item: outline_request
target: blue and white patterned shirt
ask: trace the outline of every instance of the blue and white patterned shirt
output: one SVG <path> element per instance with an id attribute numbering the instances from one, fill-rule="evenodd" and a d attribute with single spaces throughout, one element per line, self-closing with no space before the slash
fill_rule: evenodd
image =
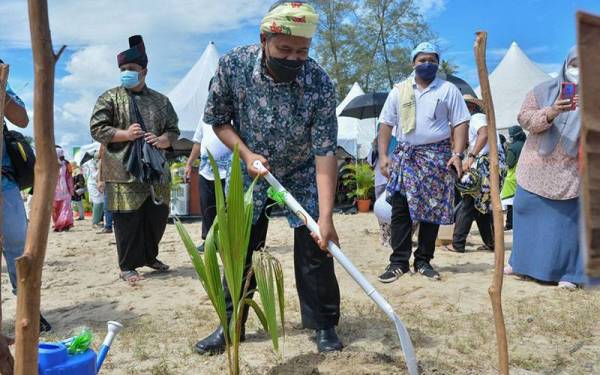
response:
<path id="1" fill-rule="evenodd" d="M 268 160 L 273 174 L 314 218 L 318 219 L 318 198 L 316 180 L 315 156 L 333 156 L 337 147 L 337 127 L 335 89 L 332 81 L 322 68 L 310 57 L 295 80 L 290 83 L 277 83 L 266 73 L 261 46 L 256 45 L 237 48 L 220 59 L 219 66 L 210 84 L 208 101 L 205 108 L 204 121 L 213 126 L 231 124 L 251 151 L 262 155 Z M 255 222 L 266 204 L 268 183 L 260 179 L 254 192 Z M 295 228 L 304 224 L 290 212 L 287 220 Z M 245 186 L 249 186 L 252 180 L 243 167 Z"/>

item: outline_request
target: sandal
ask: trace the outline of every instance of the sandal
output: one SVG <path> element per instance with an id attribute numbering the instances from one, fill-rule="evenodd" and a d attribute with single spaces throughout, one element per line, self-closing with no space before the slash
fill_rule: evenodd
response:
<path id="1" fill-rule="evenodd" d="M 159 260 L 157 260 L 152 264 L 147 265 L 148 267 L 160 272 L 165 272 L 165 271 L 169 270 L 170 267 L 164 263 Z"/>
<path id="2" fill-rule="evenodd" d="M 459 253 L 463 253 L 466 251 L 464 250 L 459 250 L 455 249 L 452 245 L 445 245 L 447 246 L 443 246 L 442 249 L 450 252 Z"/>
<path id="3" fill-rule="evenodd" d="M 131 271 L 122 271 L 120 274 L 120 278 L 125 281 L 129 283 L 131 285 L 135 285 L 136 282 L 140 281 L 144 278 L 140 276 L 138 272 L 134 270 L 129 270 Z"/>

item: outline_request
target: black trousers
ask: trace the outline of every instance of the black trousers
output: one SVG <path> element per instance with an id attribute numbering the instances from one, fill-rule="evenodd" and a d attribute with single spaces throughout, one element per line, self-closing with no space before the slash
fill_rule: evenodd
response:
<path id="1" fill-rule="evenodd" d="M 215 182 L 220 181 L 224 191 L 226 179 L 212 181 L 205 178 L 201 175 L 199 175 L 199 181 L 200 199 L 202 219 L 202 239 L 205 239 L 213 223 L 216 216 L 216 214 Z"/>
<path id="2" fill-rule="evenodd" d="M 473 197 L 469 195 L 464 195 L 456 214 L 455 224 L 453 236 L 453 247 L 457 250 L 461 251 L 465 249 L 466 241 L 470 231 L 473 221 L 476 221 L 482 239 L 485 245 L 493 249 L 494 247 L 493 218 L 491 211 L 484 215 L 475 208 L 475 202 Z"/>
<path id="3" fill-rule="evenodd" d="M 322 251 L 314 241 L 307 227 L 303 226 L 294 230 L 294 261 L 296 285 L 300 303 L 302 322 L 304 328 L 313 329 L 326 329 L 337 325 L 340 317 L 340 292 L 334 269 L 333 259 L 327 256 L 327 252 Z M 253 252 L 264 248 L 268 227 L 268 210 L 264 210 L 256 223 L 252 227 L 246 262 L 245 276 L 250 266 Z M 230 292 L 223 277 L 228 317 L 232 316 L 233 307 Z M 253 275 L 250 282 L 251 298 L 256 287 L 256 281 Z M 246 321 L 249 307 L 245 306 L 243 321 Z"/>
<path id="4" fill-rule="evenodd" d="M 124 213 L 118 212 L 113 212 L 113 222 L 118 254 L 119 266 L 122 271 L 127 271 L 134 270 L 139 267 L 150 265 L 156 262 L 159 250 L 158 246 L 166 228 L 169 212 L 169 208 L 167 204 L 155 205 L 149 197 L 138 210 Z"/>
<path id="5" fill-rule="evenodd" d="M 513 205 L 508 205 L 507 208 L 506 222 L 505 226 L 507 230 L 509 230 L 513 228 Z"/>
<path id="6" fill-rule="evenodd" d="M 391 240 L 392 252 L 390 259 L 390 264 L 401 266 L 404 272 L 409 271 L 409 262 L 412 252 L 412 220 L 410 216 L 408 203 L 406 197 L 396 192 L 392 197 L 391 204 L 392 208 L 391 231 Z M 425 222 L 419 222 L 418 247 L 414 254 L 414 264 L 416 268 L 423 263 L 429 263 L 434 256 L 435 248 L 435 243 L 439 229 L 439 225 Z"/>

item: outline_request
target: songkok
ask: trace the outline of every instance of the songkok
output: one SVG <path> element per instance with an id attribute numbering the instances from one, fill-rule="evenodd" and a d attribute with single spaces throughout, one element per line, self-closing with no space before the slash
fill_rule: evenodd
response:
<path id="1" fill-rule="evenodd" d="M 143 40 L 141 35 L 134 35 L 129 38 L 129 44 L 130 48 L 118 54 L 117 58 L 119 67 L 125 64 L 132 63 L 138 64 L 143 68 L 147 68 L 148 61 Z"/>

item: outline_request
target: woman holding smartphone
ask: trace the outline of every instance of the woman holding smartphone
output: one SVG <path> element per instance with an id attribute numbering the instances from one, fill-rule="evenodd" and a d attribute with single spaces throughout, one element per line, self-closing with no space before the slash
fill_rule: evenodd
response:
<path id="1" fill-rule="evenodd" d="M 536 86 L 527 96 L 518 117 L 519 123 L 529 134 L 522 151 L 517 169 L 517 190 L 514 201 L 514 216 L 513 249 L 506 272 L 527 276 L 540 281 L 557 283 L 560 288 L 573 289 L 584 282 L 583 262 L 579 249 L 579 204 L 580 182 L 577 154 L 579 145 L 580 117 L 576 87 L 579 75 L 577 49 L 572 47 L 558 77 Z M 566 87 L 572 94 L 564 93 Z"/>

